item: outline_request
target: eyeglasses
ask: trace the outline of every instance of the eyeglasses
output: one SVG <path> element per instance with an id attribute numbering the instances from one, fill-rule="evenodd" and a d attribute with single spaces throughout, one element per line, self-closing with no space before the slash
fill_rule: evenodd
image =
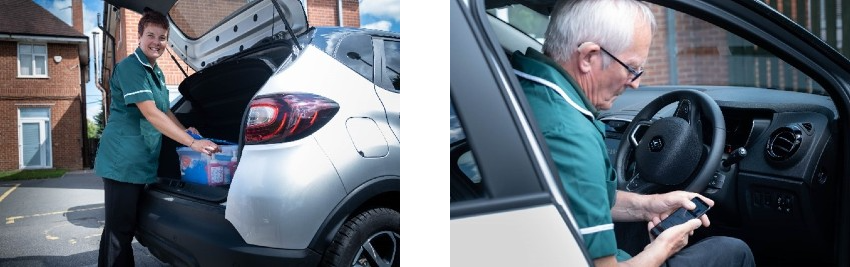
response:
<path id="1" fill-rule="evenodd" d="M 626 68 L 633 77 L 629 82 L 633 82 L 641 76 L 644 72 L 643 68 L 637 69 L 637 70 L 629 66 L 620 60 L 612 54 L 600 46 L 600 49 L 608 55 L 625 68 Z"/>

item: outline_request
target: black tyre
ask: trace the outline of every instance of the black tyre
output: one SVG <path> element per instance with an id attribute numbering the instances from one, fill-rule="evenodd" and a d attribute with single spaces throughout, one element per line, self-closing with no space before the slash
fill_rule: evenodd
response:
<path id="1" fill-rule="evenodd" d="M 350 219 L 343 225 L 332 241 L 323 258 L 322 266 L 382 266 L 399 266 L 400 234 L 400 215 L 397 211 L 386 208 L 374 208 L 365 211 Z"/>

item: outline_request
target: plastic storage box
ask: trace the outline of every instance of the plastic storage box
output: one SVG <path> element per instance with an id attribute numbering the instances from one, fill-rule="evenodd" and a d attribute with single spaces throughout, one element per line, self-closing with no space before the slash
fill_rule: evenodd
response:
<path id="1" fill-rule="evenodd" d="M 236 169 L 237 161 L 236 155 L 237 145 L 219 145 L 222 151 L 209 156 L 195 151 L 188 147 L 179 147 L 177 150 L 180 162 L 181 178 L 184 181 L 199 184 L 217 186 L 230 184 L 234 173 Z"/>

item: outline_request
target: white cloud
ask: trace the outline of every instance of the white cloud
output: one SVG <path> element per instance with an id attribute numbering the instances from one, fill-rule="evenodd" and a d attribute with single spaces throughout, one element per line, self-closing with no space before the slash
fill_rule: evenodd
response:
<path id="1" fill-rule="evenodd" d="M 392 18 L 396 21 L 400 21 L 400 0 L 362 0 L 360 3 L 360 13 L 364 15 L 370 15 L 378 17 L 388 17 Z"/>
<path id="2" fill-rule="evenodd" d="M 71 4 L 71 0 L 56 0 L 44 8 L 46 9 L 61 20 L 70 25 L 71 24 L 72 12 L 70 8 Z"/>
<path id="3" fill-rule="evenodd" d="M 378 30 L 389 31 L 392 26 L 392 23 L 388 21 L 378 21 L 376 22 L 360 26 L 363 28 L 374 29 Z"/>

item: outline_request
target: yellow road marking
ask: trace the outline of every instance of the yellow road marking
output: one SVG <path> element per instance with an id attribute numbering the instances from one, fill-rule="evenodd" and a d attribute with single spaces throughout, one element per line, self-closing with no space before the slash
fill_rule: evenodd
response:
<path id="1" fill-rule="evenodd" d="M 84 239 L 87 239 L 95 237 L 99 237 L 103 234 L 102 233 L 99 233 L 90 235 L 84 237 Z"/>
<path id="2" fill-rule="evenodd" d="M 89 208 L 64 211 L 52 212 L 39 214 L 22 216 L 17 216 L 7 217 L 6 220 L 6 224 L 13 224 L 16 220 L 26 218 L 45 216 L 50 215 L 65 214 L 73 212 L 84 211 L 92 210 L 96 209 L 100 209 L 104 208 L 104 206 L 100 206 L 100 207 Z"/>
<path id="3" fill-rule="evenodd" d="M 7 224 L 13 224 L 14 222 L 14 220 L 19 219 L 24 217 L 22 216 L 15 216 L 11 217 L 7 217 L 6 225 Z"/>
<path id="4" fill-rule="evenodd" d="M 0 202 L 1 202 L 13 191 L 21 184 L 15 184 L 12 188 L 8 189 L 3 195 L 0 195 Z"/>
<path id="5" fill-rule="evenodd" d="M 44 231 L 45 238 L 48 240 L 58 240 L 59 238 L 58 236 L 54 236 L 49 233 L 50 232 L 54 229 L 62 225 L 53 225 L 55 226 L 51 226 L 49 229 L 45 230 Z"/>

